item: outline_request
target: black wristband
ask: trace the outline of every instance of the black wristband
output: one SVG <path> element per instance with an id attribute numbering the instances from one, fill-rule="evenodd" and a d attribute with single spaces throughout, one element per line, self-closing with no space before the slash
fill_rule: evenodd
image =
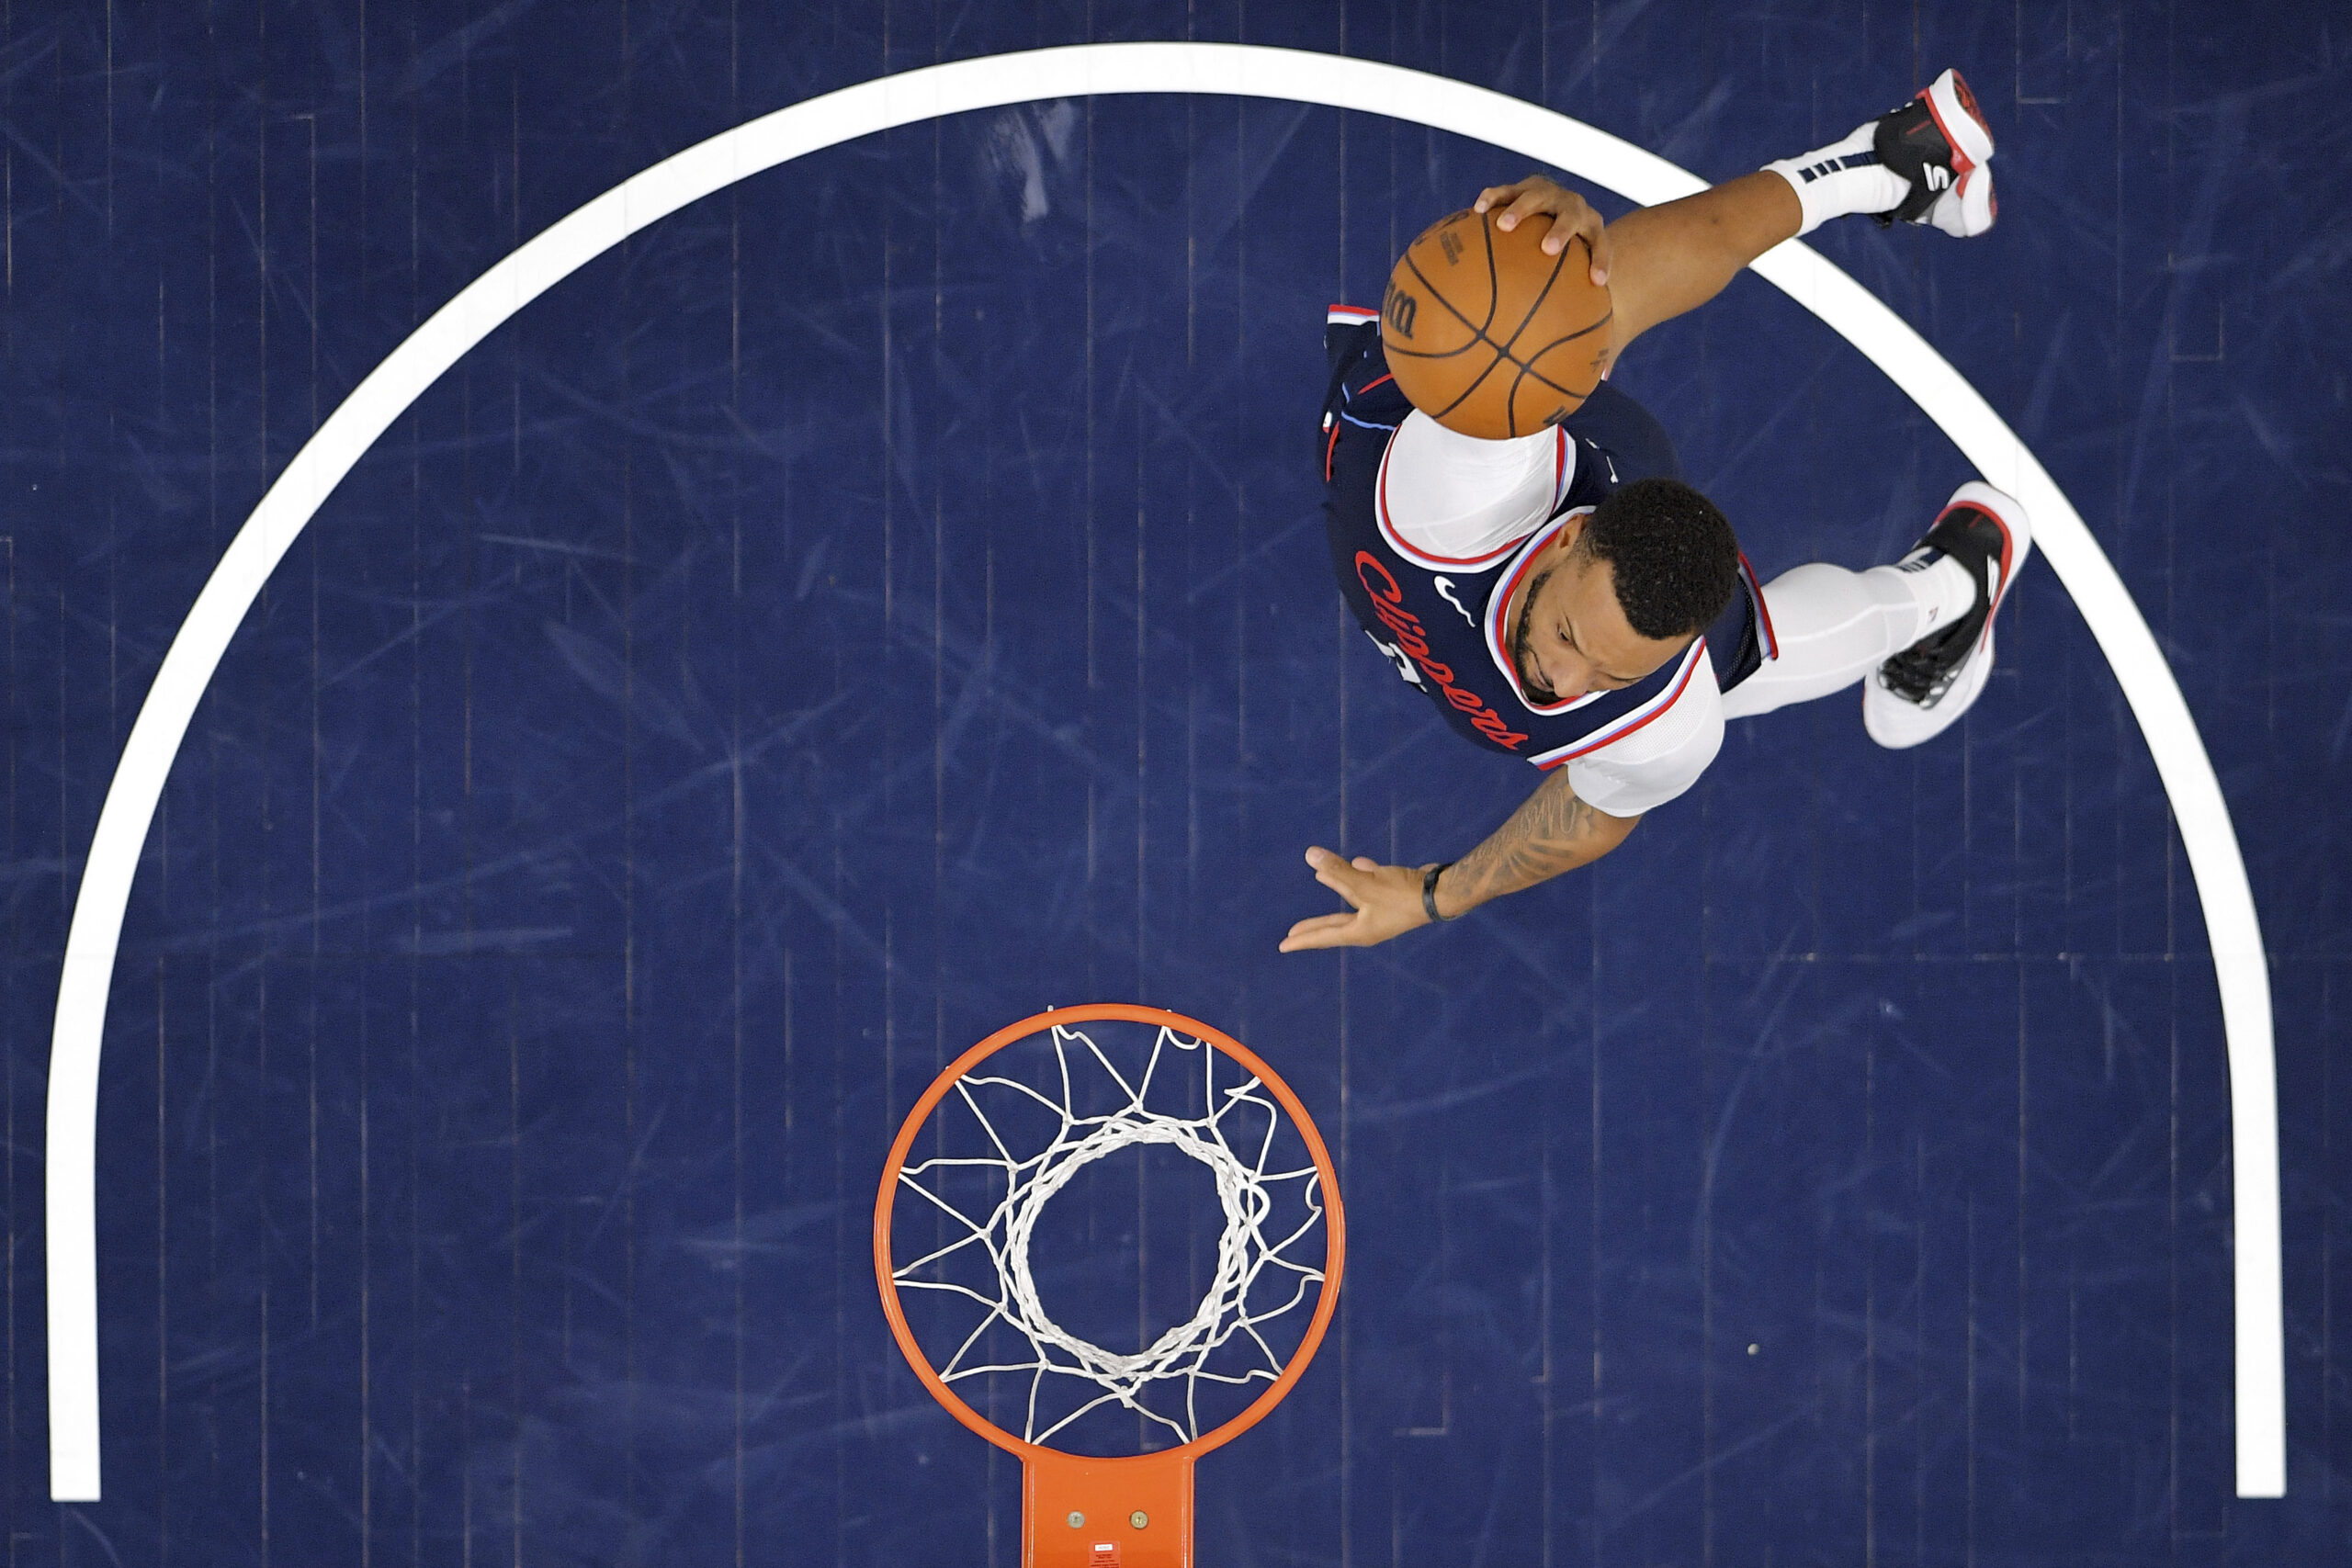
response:
<path id="1" fill-rule="evenodd" d="M 1422 882 L 1422 900 L 1425 912 L 1432 922 L 1445 921 L 1461 918 L 1458 916 L 1444 916 L 1439 911 L 1435 897 L 1436 886 L 1440 877 L 1453 863 L 1440 863 L 1425 871 Z"/>

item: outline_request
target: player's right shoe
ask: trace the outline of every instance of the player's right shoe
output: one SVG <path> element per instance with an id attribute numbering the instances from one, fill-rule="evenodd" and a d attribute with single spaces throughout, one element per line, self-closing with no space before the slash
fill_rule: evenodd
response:
<path id="1" fill-rule="evenodd" d="M 1931 565 L 1943 556 L 1960 560 L 1979 585 L 1975 604 L 1967 615 L 1883 662 L 1864 682 L 1863 717 L 1869 736 L 1883 748 L 1907 749 L 1935 737 L 1954 723 L 1981 694 L 1993 667 L 1995 617 L 2031 549 L 2030 522 L 2018 501 L 1978 480 L 1961 486 L 1903 566 Z"/>
<path id="2" fill-rule="evenodd" d="M 1993 135 L 1970 89 L 1957 69 L 1946 69 L 1924 92 L 1875 121 L 1871 144 L 1881 163 L 1908 185 L 1905 198 L 1891 211 L 1873 215 L 1883 226 L 1900 221 L 1929 224 L 1955 237 L 1972 237 L 1991 228 L 1998 212 L 1988 164 L 1995 152 Z"/>

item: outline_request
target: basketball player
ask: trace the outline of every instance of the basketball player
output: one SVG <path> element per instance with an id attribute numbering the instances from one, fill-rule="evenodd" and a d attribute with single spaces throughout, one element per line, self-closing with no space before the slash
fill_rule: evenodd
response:
<path id="1" fill-rule="evenodd" d="M 1688 791 L 1719 750 L 1725 718 L 1750 716 L 1863 683 L 1864 728 L 1882 746 L 1914 747 L 1950 727 L 1981 693 L 1994 660 L 1993 619 L 2030 550 L 2030 523 L 2017 501 L 1981 483 L 1963 484 L 1908 556 L 1865 571 L 1809 563 L 1759 586 L 1721 512 L 1678 477 L 1673 446 L 1653 417 L 1606 381 L 1566 421 L 1535 435 L 1495 442 L 1456 434 L 1408 403 L 1385 370 L 1376 312 L 1334 306 L 1325 333 L 1333 368 L 1323 420 L 1329 541 L 1343 593 L 1376 647 L 1471 741 L 1531 761 L 1548 776 L 1506 824 L 1457 861 L 1408 868 L 1310 847 L 1307 863 L 1352 909 L 1298 921 L 1281 944 L 1283 951 L 1376 943 L 1596 860 L 1623 842 L 1643 815 Z M 1503 229 L 1544 219 L 1546 253 L 1584 238 L 1595 282 L 1611 287 L 1609 363 L 1647 328 L 1704 303 L 1764 251 L 1834 218 L 1860 212 L 1973 237 L 1994 222 L 1990 131 L 1959 73 L 1946 70 L 1926 92 L 1837 142 L 1692 197 L 1603 223 L 1582 198 L 1540 175 L 1482 192 L 1476 206 Z"/>

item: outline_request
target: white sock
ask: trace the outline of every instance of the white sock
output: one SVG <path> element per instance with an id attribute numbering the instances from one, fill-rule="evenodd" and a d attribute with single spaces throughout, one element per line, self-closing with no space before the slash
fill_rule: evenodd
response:
<path id="1" fill-rule="evenodd" d="M 1951 558 L 1917 552 L 1904 563 L 1858 572 L 1820 562 L 1797 567 L 1764 587 L 1763 595 L 1778 644 L 1778 656 L 1723 697 L 1725 717 L 1747 717 L 1838 692 L 1861 680 L 1884 660 L 1966 613 L 1975 603 L 1976 584 L 1965 567 Z"/>
<path id="2" fill-rule="evenodd" d="M 1778 160 L 1764 166 L 1789 180 L 1804 209 L 1800 235 L 1808 233 L 1826 220 L 1849 214 L 1885 212 L 1901 204 L 1910 190 L 1905 181 L 1877 161 L 1873 152 L 1876 120 L 1867 122 L 1843 140 L 1793 159 Z M 1868 153 L 1863 161 L 1849 162 Z"/>

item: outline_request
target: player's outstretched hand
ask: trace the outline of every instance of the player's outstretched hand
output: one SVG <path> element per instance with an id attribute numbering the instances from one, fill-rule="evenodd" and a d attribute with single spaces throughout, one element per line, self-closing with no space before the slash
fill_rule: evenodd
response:
<path id="1" fill-rule="evenodd" d="M 1571 237 L 1583 236 L 1589 250 L 1591 281 L 1597 286 L 1607 285 L 1611 254 L 1603 219 L 1581 196 L 1540 175 L 1531 175 L 1515 183 L 1484 189 L 1476 198 L 1473 210 L 1482 214 L 1499 208 L 1495 227 L 1509 232 L 1522 220 L 1541 215 L 1549 220 L 1549 231 L 1540 243 L 1545 254 L 1559 254 Z"/>
<path id="2" fill-rule="evenodd" d="M 1284 953 L 1339 946 L 1370 946 L 1429 923 L 1421 900 L 1422 869 L 1385 865 L 1363 855 L 1351 861 L 1317 845 L 1306 851 L 1306 860 L 1315 870 L 1317 880 L 1336 892 L 1351 906 L 1353 913 L 1338 913 L 1307 919 L 1294 925 L 1279 946 Z"/>

